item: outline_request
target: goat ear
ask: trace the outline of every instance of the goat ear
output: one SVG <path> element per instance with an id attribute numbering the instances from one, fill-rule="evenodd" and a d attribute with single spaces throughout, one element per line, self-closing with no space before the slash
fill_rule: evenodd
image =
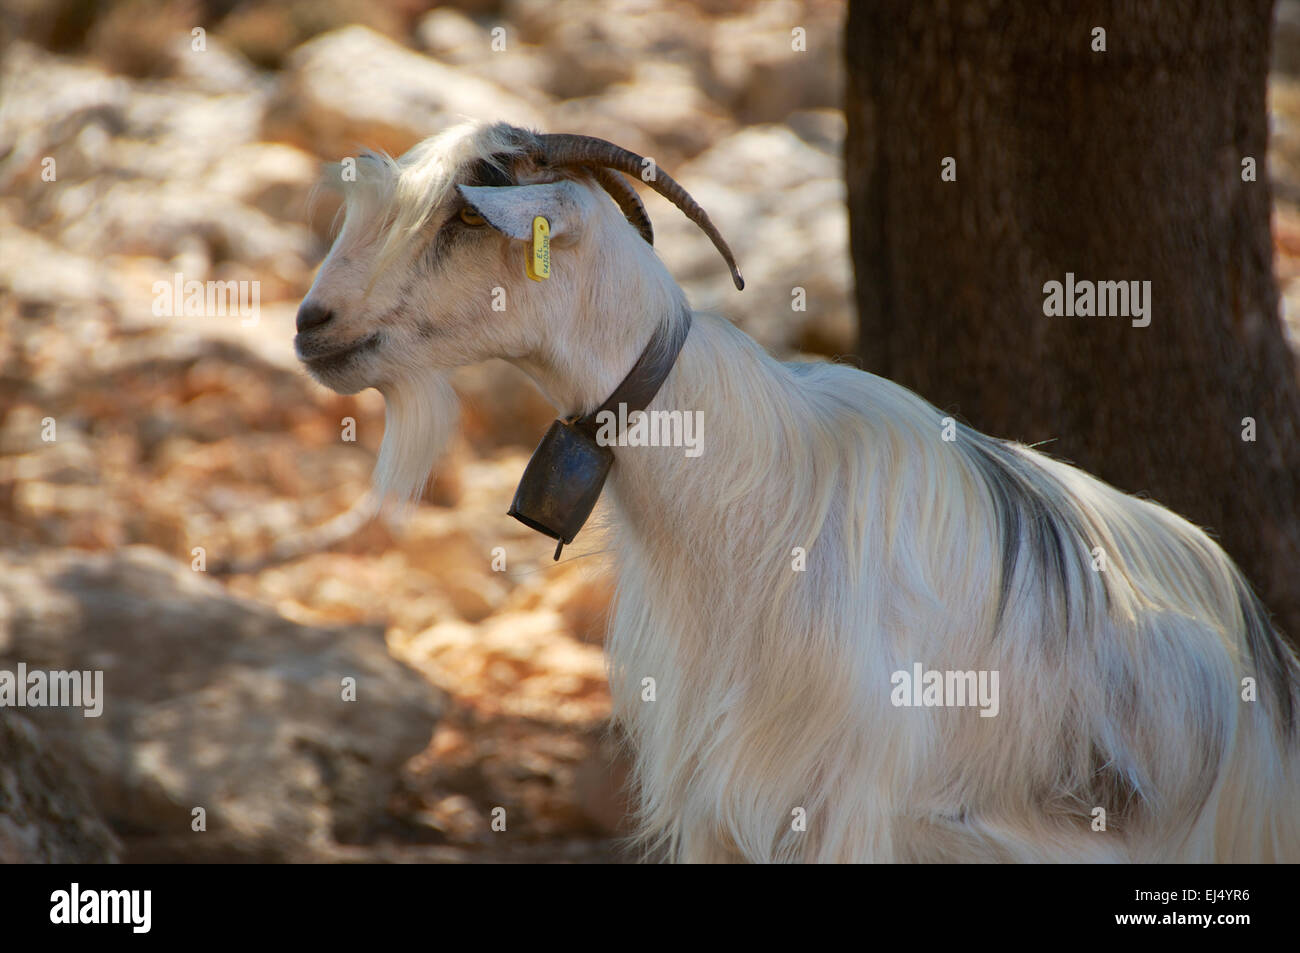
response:
<path id="1" fill-rule="evenodd" d="M 543 216 L 548 220 L 552 239 L 576 233 L 580 224 L 582 205 L 578 187 L 570 180 L 553 183 L 518 186 L 494 187 L 459 185 L 458 189 L 464 198 L 494 229 L 511 238 L 522 241 L 531 241 L 533 236 L 533 221 L 536 216 Z"/>

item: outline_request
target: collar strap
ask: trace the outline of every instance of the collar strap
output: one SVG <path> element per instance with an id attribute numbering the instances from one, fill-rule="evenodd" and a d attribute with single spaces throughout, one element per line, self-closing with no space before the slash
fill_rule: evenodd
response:
<path id="1" fill-rule="evenodd" d="M 617 415 L 620 404 L 625 405 L 627 415 L 645 409 L 655 397 L 673 368 L 691 327 L 691 313 L 684 310 L 682 319 L 671 331 L 666 323 L 660 324 L 631 369 L 607 400 L 595 410 L 583 416 L 567 418 L 573 426 L 594 439 L 598 428 L 597 416 L 607 411 Z"/>
<path id="2" fill-rule="evenodd" d="M 533 529 L 558 540 L 555 556 L 557 560 L 564 545 L 571 542 L 593 510 L 614 459 L 612 447 L 600 445 L 596 438 L 601 413 L 609 412 L 618 415 L 619 405 L 626 405 L 626 414 L 645 410 L 660 390 L 683 347 L 691 325 L 690 311 L 684 309 L 681 321 L 671 328 L 661 323 L 626 376 L 604 403 L 588 414 L 556 420 L 535 451 L 521 479 L 508 514 Z"/>

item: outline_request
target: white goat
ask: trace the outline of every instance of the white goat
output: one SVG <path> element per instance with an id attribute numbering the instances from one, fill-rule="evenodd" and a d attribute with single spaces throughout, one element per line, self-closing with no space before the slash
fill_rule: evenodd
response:
<path id="1" fill-rule="evenodd" d="M 456 417 L 447 370 L 498 356 L 524 369 L 563 414 L 586 414 L 612 394 L 651 340 L 690 328 L 684 347 L 650 407 L 702 412 L 707 436 L 698 458 L 671 447 L 618 447 L 611 476 L 618 585 L 608 644 L 616 712 L 634 744 L 640 830 L 646 844 L 682 861 L 1300 861 L 1300 668 L 1230 559 L 1201 531 L 1162 507 L 1131 497 L 1044 455 L 952 424 L 918 396 L 884 379 L 840 365 L 777 362 L 727 321 L 689 312 L 682 293 L 650 247 L 648 221 L 629 186 L 608 168 L 639 172 L 641 158 L 595 139 L 542 136 L 501 124 L 457 127 L 395 159 L 367 155 L 346 194 L 346 221 L 299 314 L 298 354 L 315 378 L 343 394 L 374 385 L 386 395 L 388 420 L 375 478 L 382 492 L 407 499 L 418 493 Z M 552 277 L 538 282 L 524 276 L 533 219 L 547 219 L 554 244 Z M 954 696 L 965 672 L 986 673 L 998 692 L 979 712 Z M 728 251 L 699 208 L 662 172 L 651 185 L 677 202 Z M 907 685 L 915 668 L 941 673 Z"/>

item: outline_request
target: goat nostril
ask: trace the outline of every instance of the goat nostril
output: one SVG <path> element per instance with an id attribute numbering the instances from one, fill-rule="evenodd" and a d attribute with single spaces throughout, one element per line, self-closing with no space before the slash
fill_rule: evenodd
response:
<path id="1" fill-rule="evenodd" d="M 296 318 L 296 327 L 299 332 L 306 331 L 328 323 L 333 318 L 333 311 L 317 303 L 304 303 L 298 310 Z"/>

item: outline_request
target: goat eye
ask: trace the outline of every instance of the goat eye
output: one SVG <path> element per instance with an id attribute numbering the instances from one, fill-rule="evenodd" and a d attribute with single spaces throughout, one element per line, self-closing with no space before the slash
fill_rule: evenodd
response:
<path id="1" fill-rule="evenodd" d="M 467 206 L 460 210 L 459 215 L 460 220 L 467 225 L 474 226 L 480 226 L 486 224 L 486 220 L 475 210 L 471 207 Z"/>

